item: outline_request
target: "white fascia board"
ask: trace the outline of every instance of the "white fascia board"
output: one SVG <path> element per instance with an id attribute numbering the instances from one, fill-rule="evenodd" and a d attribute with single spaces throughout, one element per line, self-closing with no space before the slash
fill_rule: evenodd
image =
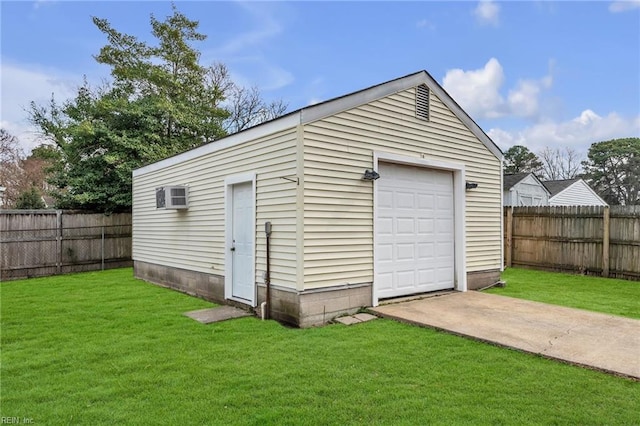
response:
<path id="1" fill-rule="evenodd" d="M 253 140 L 273 134 L 297 126 L 300 121 L 301 111 L 281 117 L 281 118 L 250 128 L 246 130 L 209 143 L 185 152 L 148 165 L 140 168 L 133 171 L 133 178 L 169 167 L 209 154 Z"/>
<path id="2" fill-rule="evenodd" d="M 305 124 L 357 107 L 393 94 L 425 83 L 426 72 L 422 72 L 414 74 L 365 89 L 354 93 L 302 109 L 301 124 Z"/>

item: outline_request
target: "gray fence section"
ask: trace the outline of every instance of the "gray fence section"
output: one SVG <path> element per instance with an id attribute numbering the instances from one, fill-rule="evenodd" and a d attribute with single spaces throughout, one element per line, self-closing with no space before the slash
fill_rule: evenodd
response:
<path id="1" fill-rule="evenodd" d="M 556 270 L 636 280 L 640 280 L 640 206 L 584 207 L 570 207 L 505 207 L 505 266 L 519 266 L 550 270 Z"/>
<path id="2" fill-rule="evenodd" d="M 125 213 L 107 215 L 57 210 L 35 210 L 31 211 L 0 211 L 0 279 L 4 280 L 60 274 L 131 266 L 131 214 Z"/>

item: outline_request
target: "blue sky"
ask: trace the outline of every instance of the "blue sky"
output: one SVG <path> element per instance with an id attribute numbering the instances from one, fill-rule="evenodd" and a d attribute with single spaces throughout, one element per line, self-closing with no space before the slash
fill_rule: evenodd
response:
<path id="1" fill-rule="evenodd" d="M 640 136 L 640 0 L 629 1 L 441 2 L 175 2 L 182 13 L 200 22 L 200 29 L 209 39 L 194 46 L 202 52 L 202 65 L 218 61 L 227 64 L 236 83 L 258 86 L 267 100 L 283 99 L 291 110 L 342 95 L 424 69 L 428 71 L 503 149 L 520 143 L 537 152 L 545 147 L 569 147 L 585 154 L 592 142 L 619 137 Z M 150 41 L 149 14 L 161 19 L 171 13 L 170 2 L 1 1 L 1 126 L 18 136 L 27 152 L 38 142 L 23 112 L 31 100 L 45 104 L 53 92 L 59 101 L 71 97 L 84 76 L 96 83 L 109 76 L 109 70 L 92 59 L 107 39 L 91 22 L 91 15 L 108 19 L 116 29 Z"/>

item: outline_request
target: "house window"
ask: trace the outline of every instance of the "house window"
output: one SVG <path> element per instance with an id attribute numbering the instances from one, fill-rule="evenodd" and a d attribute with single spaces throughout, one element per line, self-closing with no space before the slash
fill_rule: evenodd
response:
<path id="1" fill-rule="evenodd" d="M 425 85 L 421 85 L 416 88 L 416 117 L 423 120 L 429 121 L 429 107 L 430 93 L 429 88 Z"/>

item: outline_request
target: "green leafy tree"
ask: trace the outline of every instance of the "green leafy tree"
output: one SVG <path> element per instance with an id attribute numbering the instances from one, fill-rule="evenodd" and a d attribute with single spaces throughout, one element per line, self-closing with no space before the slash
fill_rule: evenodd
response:
<path id="1" fill-rule="evenodd" d="M 42 199 L 42 196 L 38 189 L 32 186 L 27 190 L 21 193 L 18 197 L 15 204 L 15 209 L 45 209 L 45 204 Z"/>
<path id="2" fill-rule="evenodd" d="M 188 19 L 173 6 L 173 13 L 162 22 L 151 15 L 151 28 L 156 44 L 152 45 L 115 30 L 107 20 L 93 17 L 93 22 L 107 37 L 108 42 L 94 58 L 100 63 L 110 66 L 113 80 L 98 88 L 92 87 L 85 81 L 73 99 L 60 105 L 54 99 L 45 107 L 31 103 L 30 119 L 53 144 L 54 149 L 37 154 L 51 157 L 50 182 L 54 188 L 51 192 L 59 208 L 77 208 L 102 212 L 127 211 L 131 209 L 132 173 L 134 169 L 215 140 L 226 135 L 228 130 L 242 130 L 232 119 L 238 114 L 255 114 L 244 122 L 252 125 L 275 117 L 264 113 L 264 107 L 276 109 L 282 105 L 255 102 L 248 108 L 233 109 L 235 104 L 249 101 L 234 95 L 237 86 L 230 80 L 227 68 L 220 64 L 204 67 L 199 64 L 200 54 L 193 45 L 207 37 L 197 31 L 198 22 Z M 260 98 L 249 97 L 252 102 Z"/>
<path id="3" fill-rule="evenodd" d="M 537 156 L 526 147 L 521 145 L 515 145 L 507 150 L 504 155 L 504 164 L 505 162 L 504 173 L 511 174 L 528 172 L 535 173 L 539 173 L 544 166 Z"/>
<path id="4" fill-rule="evenodd" d="M 208 69 L 199 64 L 200 53 L 191 45 L 195 42 L 206 40 L 206 36 L 198 32 L 198 22 L 190 20 L 172 5 L 173 14 L 161 22 L 152 15 L 151 22 L 152 33 L 158 44 L 154 46 L 139 41 L 136 37 L 118 32 L 111 26 L 107 20 L 94 17 L 92 22 L 107 36 L 109 44 L 103 47 L 95 58 L 99 63 L 109 65 L 114 79 L 114 92 L 123 97 L 137 96 L 146 99 L 146 107 L 162 114 L 156 117 L 160 122 L 158 138 L 170 140 L 174 151 L 179 152 L 219 138 L 226 134 L 223 128 L 223 121 L 229 117 L 229 112 L 219 105 L 226 98 L 224 93 L 219 86 L 207 78 Z"/>
<path id="5" fill-rule="evenodd" d="M 640 205 L 640 138 L 632 137 L 592 143 L 588 153 L 588 160 L 583 162 L 585 177 L 591 185 L 608 204 L 615 205 Z"/>

